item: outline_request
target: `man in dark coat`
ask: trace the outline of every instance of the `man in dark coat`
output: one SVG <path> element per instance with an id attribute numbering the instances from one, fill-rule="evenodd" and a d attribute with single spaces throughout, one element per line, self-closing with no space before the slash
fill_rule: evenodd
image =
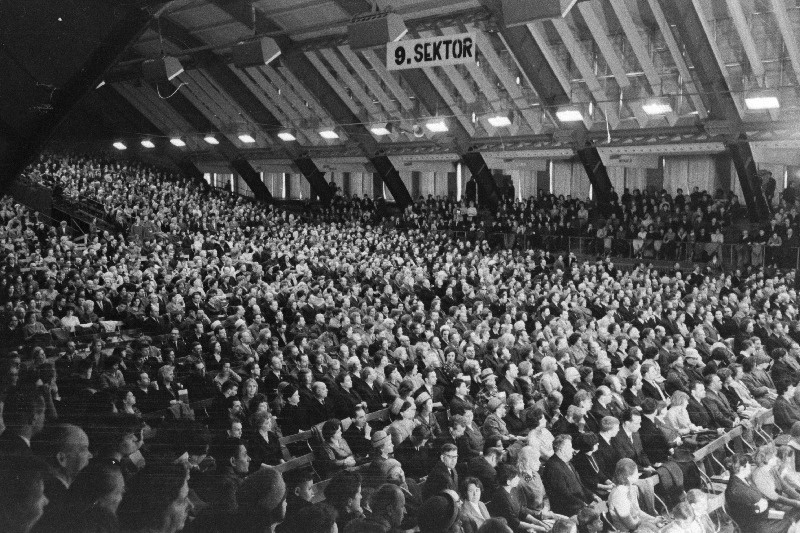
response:
<path id="1" fill-rule="evenodd" d="M 307 421 L 309 426 L 313 426 L 335 417 L 333 402 L 327 402 L 328 393 L 327 386 L 324 382 L 315 382 L 312 387 L 314 397 L 305 404 Z"/>
<path id="2" fill-rule="evenodd" d="M 622 421 L 622 428 L 612 442 L 618 453 L 620 458 L 628 458 L 633 460 L 641 469 L 652 470 L 651 462 L 643 447 L 639 433 L 641 427 L 642 419 L 641 411 L 630 409 L 623 414 Z"/>
<path id="3" fill-rule="evenodd" d="M 445 490 L 453 490 L 457 492 L 459 488 L 459 477 L 455 469 L 458 459 L 458 454 L 457 447 L 453 444 L 448 443 L 443 445 L 440 451 L 440 459 L 431 470 L 423 487 L 422 492 L 423 502 Z"/>
<path id="4" fill-rule="evenodd" d="M 495 469 L 504 450 L 493 447 L 493 443 L 487 443 L 484 447 L 482 455 L 469 461 L 467 468 L 467 472 L 469 476 L 474 477 L 480 480 L 483 486 L 481 494 L 481 501 L 486 502 L 490 500 L 497 486 L 497 473 Z"/>
<path id="5" fill-rule="evenodd" d="M 542 480 L 553 512 L 569 516 L 574 515 L 593 500 L 592 494 L 583 486 L 577 473 L 570 462 L 573 455 L 572 438 L 568 435 L 558 435 L 553 442 L 554 455 L 545 464 L 542 476 Z"/>

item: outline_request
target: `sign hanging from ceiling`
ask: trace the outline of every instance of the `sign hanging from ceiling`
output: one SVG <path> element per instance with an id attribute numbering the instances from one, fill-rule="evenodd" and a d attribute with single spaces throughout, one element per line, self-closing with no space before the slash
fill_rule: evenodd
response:
<path id="1" fill-rule="evenodd" d="M 474 33 L 463 33 L 410 40 L 391 42 L 387 44 L 386 66 L 388 70 L 398 70 L 472 63 L 477 62 L 477 47 Z"/>

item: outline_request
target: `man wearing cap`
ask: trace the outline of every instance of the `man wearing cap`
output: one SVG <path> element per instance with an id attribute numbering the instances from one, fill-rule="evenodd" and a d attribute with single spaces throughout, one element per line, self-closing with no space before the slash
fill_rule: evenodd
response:
<path id="1" fill-rule="evenodd" d="M 459 477 L 455 469 L 459 459 L 457 447 L 453 444 L 447 443 L 441 447 L 440 452 L 439 461 L 433 466 L 423 487 L 423 500 L 427 500 L 445 490 L 450 490 L 457 491 L 459 487 Z"/>

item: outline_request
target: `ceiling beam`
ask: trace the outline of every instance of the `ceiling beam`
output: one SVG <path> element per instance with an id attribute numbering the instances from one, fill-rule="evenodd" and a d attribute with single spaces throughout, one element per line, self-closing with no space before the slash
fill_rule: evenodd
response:
<path id="1" fill-rule="evenodd" d="M 648 0 L 649 6 L 658 26 L 660 32 L 665 42 L 674 62 L 680 76 L 679 85 L 686 88 L 690 95 L 689 97 L 700 119 L 706 119 L 708 114 L 704 101 L 699 94 L 698 87 L 694 82 L 682 52 L 677 42 L 670 26 L 658 0 Z"/>
<path id="2" fill-rule="evenodd" d="M 772 4 L 775 16 L 789 56 L 797 83 L 800 83 L 800 45 L 795 30 L 788 13 L 784 0 L 772 0 Z"/>
<path id="3" fill-rule="evenodd" d="M 274 142 L 279 142 L 289 158 L 294 161 L 303 160 L 304 175 L 310 183 L 312 194 L 316 195 L 323 203 L 329 203 L 332 198 L 331 192 L 321 172 L 313 170 L 315 166 L 309 164 L 302 148 L 297 141 L 283 142 L 277 138 L 278 131 L 284 127 L 267 109 L 241 79 L 234 74 L 228 64 L 224 62 L 211 50 L 200 50 L 196 55 L 203 71 L 209 75 L 210 79 L 226 93 L 241 112 L 245 112 L 253 118 L 261 130 Z M 167 17 L 162 17 L 159 27 L 163 36 L 178 46 L 193 48 L 203 47 L 206 43 L 178 24 Z M 261 190 L 267 191 L 266 185 L 259 180 L 251 185 Z M 248 170 L 247 175 L 253 176 Z"/>
<path id="4" fill-rule="evenodd" d="M 737 33 L 740 39 L 753 75 L 756 77 L 756 83 L 762 87 L 765 83 L 765 76 L 766 72 L 746 17 L 739 0 L 725 0 Z M 772 120 L 776 120 L 778 116 L 779 111 L 771 108 L 768 112 Z"/>
<path id="5" fill-rule="evenodd" d="M 22 138 L 16 137 L 4 146 L 0 158 L 0 191 L 4 190 L 19 174 L 22 170 L 36 158 L 61 122 L 65 119 L 70 111 L 85 95 L 89 91 L 94 89 L 111 66 L 116 63 L 130 47 L 144 32 L 150 19 L 148 10 L 137 8 L 128 8 L 128 13 L 116 22 L 110 30 L 107 37 L 93 50 L 80 69 L 58 90 L 54 92 L 51 101 L 52 107 L 34 127 L 32 133 Z"/>
<path id="6" fill-rule="evenodd" d="M 571 27 L 565 19 L 552 19 L 552 23 L 560 37 L 593 97 L 598 108 L 602 110 L 606 121 L 612 129 L 616 128 L 619 123 L 619 116 L 617 111 L 614 106 L 610 101 L 604 89 L 600 83 L 595 72 L 592 64 L 586 56 L 580 43 L 577 39 Z"/>
<path id="7" fill-rule="evenodd" d="M 397 203 L 404 207 L 413 203 L 411 196 L 392 164 L 386 165 L 380 144 L 375 140 L 372 134 L 359 117 L 348 98 L 336 92 L 337 87 L 324 79 L 327 70 L 317 56 L 312 58 L 296 46 L 287 35 L 283 34 L 275 38 L 284 54 L 280 59 L 282 67 L 289 71 L 312 96 L 317 99 L 326 111 L 343 130 L 351 141 L 358 145 L 363 154 L 379 171 L 381 177 Z M 280 27 L 261 10 L 255 9 L 255 27 L 269 31 L 283 31 Z M 228 3 L 217 0 L 217 5 L 238 22 L 249 26 L 254 22 L 232 7 Z M 350 10 L 359 10 L 363 4 L 358 1 L 347 0 L 344 4 Z M 368 4 L 364 12 L 369 10 Z"/>

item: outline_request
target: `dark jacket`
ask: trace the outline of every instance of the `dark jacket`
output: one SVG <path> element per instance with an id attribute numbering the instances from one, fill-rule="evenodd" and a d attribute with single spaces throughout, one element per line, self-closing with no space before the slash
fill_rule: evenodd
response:
<path id="1" fill-rule="evenodd" d="M 692 396 L 690 395 L 687 410 L 692 424 L 703 427 L 707 429 L 715 429 L 712 419 L 706 407 Z"/>
<path id="2" fill-rule="evenodd" d="M 273 432 L 269 431 L 268 436 L 269 442 L 265 441 L 261 434 L 257 432 L 249 439 L 247 449 L 248 453 L 251 458 L 250 469 L 251 473 L 260 469 L 262 464 L 274 466 L 279 464 L 283 458 L 283 455 L 278 436 Z"/>
<path id="3" fill-rule="evenodd" d="M 488 502 L 498 485 L 496 477 L 496 470 L 482 455 L 473 459 L 468 463 L 467 470 L 468 475 L 476 478 L 480 480 L 483 486 L 483 490 L 481 494 L 481 501 Z"/>
<path id="4" fill-rule="evenodd" d="M 327 397 L 323 403 L 314 398 L 305 403 L 307 422 L 308 426 L 310 427 L 328 420 L 335 417 L 333 402 Z"/>
<path id="5" fill-rule="evenodd" d="M 782 396 L 779 396 L 776 400 L 773 409 L 774 416 L 776 425 L 780 427 L 782 431 L 788 433 L 795 422 L 800 421 L 800 408 L 793 401 L 787 400 Z"/>
<path id="6" fill-rule="evenodd" d="M 458 475 L 454 470 L 450 471 L 440 459 L 431 470 L 425 483 L 422 490 L 423 502 L 431 497 L 438 494 L 444 490 L 453 490 L 457 492 L 459 490 L 458 481 Z"/>
<path id="7" fill-rule="evenodd" d="M 711 416 L 712 422 L 714 428 L 732 428 L 736 417 L 736 413 L 731 408 L 725 395 L 721 393 L 715 393 L 709 390 L 702 403 L 706 408 Z"/>
<path id="8" fill-rule="evenodd" d="M 628 437 L 627 433 L 621 428 L 617 436 L 612 439 L 612 444 L 617 450 L 619 454 L 619 458 L 628 458 L 634 460 L 639 467 L 648 467 L 651 463 L 649 458 L 643 448 L 641 439 L 638 432 L 633 433 L 631 437 Z"/>
<path id="9" fill-rule="evenodd" d="M 664 463 L 671 457 L 671 448 L 664 434 L 656 424 L 648 418 L 643 416 L 640 430 L 638 432 L 643 447 L 646 451 L 648 458 L 655 463 Z"/>
<path id="10" fill-rule="evenodd" d="M 613 438 L 611 443 L 607 443 L 602 436 L 598 435 L 599 441 L 599 447 L 594 456 L 600 470 L 601 477 L 605 480 L 609 480 L 613 479 L 614 473 L 618 460 L 621 458 L 618 451 L 613 444 Z"/>
<path id="11" fill-rule="evenodd" d="M 542 475 L 542 479 L 553 512 L 571 517 L 593 500 L 589 491 L 583 486 L 577 473 L 571 466 L 560 459 L 557 455 L 553 455 L 545 464 Z"/>
<path id="12" fill-rule="evenodd" d="M 756 508 L 756 503 L 763 498 L 762 494 L 756 489 L 735 476 L 731 476 L 726 488 L 725 495 L 726 509 L 741 531 L 745 531 L 749 533 L 769 533 L 787 531 L 791 524 L 791 515 L 787 515 L 781 520 L 769 520 L 768 515 L 768 510 L 759 513 Z"/>
<path id="13" fill-rule="evenodd" d="M 505 518 L 509 527 L 515 532 L 526 531 L 520 527 L 520 519 L 529 514 L 533 515 L 535 513 L 523 507 L 523 503 L 520 500 L 518 491 L 513 490 L 509 493 L 505 488 L 499 487 L 491 494 L 491 502 L 487 505 L 487 509 L 492 517 L 500 517 Z"/>

